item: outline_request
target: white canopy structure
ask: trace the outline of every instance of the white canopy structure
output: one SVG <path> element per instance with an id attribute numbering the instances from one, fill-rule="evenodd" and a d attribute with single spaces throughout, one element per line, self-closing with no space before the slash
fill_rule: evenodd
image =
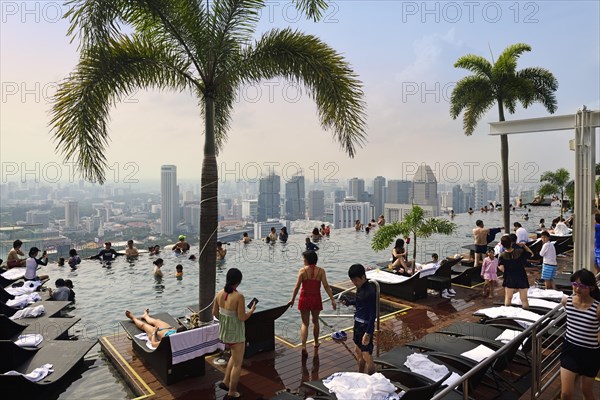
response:
<path id="1" fill-rule="evenodd" d="M 595 150 L 596 128 L 600 127 L 600 111 L 596 110 L 592 111 L 583 106 L 576 114 L 490 123 L 490 135 L 499 135 L 566 130 L 575 130 L 575 197 L 573 206 L 576 213 L 573 232 L 574 242 L 574 250 L 573 271 L 585 268 L 594 271 L 594 226 L 595 222 L 593 204 L 592 200 L 595 196 Z"/>

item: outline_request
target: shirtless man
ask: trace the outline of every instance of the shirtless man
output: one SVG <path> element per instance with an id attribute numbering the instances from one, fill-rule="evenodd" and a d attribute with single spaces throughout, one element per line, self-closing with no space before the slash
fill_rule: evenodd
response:
<path id="1" fill-rule="evenodd" d="M 484 224 L 482 220 L 476 220 L 476 229 L 473 229 L 473 234 L 475 247 L 474 262 L 473 266 L 476 267 L 478 266 L 480 257 L 482 262 L 487 252 L 487 240 L 489 229 L 484 228 Z"/>
<path id="2" fill-rule="evenodd" d="M 127 241 L 127 247 L 125 251 L 126 258 L 127 257 L 137 257 L 139 254 L 138 248 L 134 247 L 134 241 L 130 239 L 130 240 Z"/>
<path id="3" fill-rule="evenodd" d="M 7 256 L 7 268 L 21 267 L 25 267 L 26 259 L 20 259 L 19 255 L 20 256 L 25 256 L 25 254 L 21 251 L 22 241 L 16 239 L 13 243 L 13 248 L 9 252 Z"/>
<path id="4" fill-rule="evenodd" d="M 223 246 L 222 242 L 218 241 L 217 242 L 216 256 L 217 260 L 222 260 L 225 258 L 227 251 L 227 249 L 223 248 Z"/>
<path id="5" fill-rule="evenodd" d="M 184 253 L 190 250 L 190 244 L 185 241 L 186 237 L 185 235 L 180 235 L 179 238 L 179 242 L 174 245 L 172 249 L 174 251 Z"/>

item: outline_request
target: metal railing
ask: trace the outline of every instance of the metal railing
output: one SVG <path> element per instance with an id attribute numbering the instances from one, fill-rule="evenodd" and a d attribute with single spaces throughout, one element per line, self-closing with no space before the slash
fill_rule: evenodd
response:
<path id="1" fill-rule="evenodd" d="M 431 400 L 441 400 L 461 384 L 462 388 L 463 399 L 469 399 L 469 379 L 476 375 L 482 370 L 488 369 L 498 359 L 511 350 L 511 345 L 516 341 L 520 343 L 531 337 L 532 342 L 531 359 L 531 399 L 537 399 L 551 384 L 558 376 L 560 371 L 559 364 L 559 351 L 563 335 L 549 334 L 553 329 L 564 321 L 566 314 L 562 305 L 558 304 L 555 308 L 548 312 L 513 339 L 466 373 L 462 375 L 460 379 L 454 382 L 453 386 L 449 386 L 436 394 Z"/>

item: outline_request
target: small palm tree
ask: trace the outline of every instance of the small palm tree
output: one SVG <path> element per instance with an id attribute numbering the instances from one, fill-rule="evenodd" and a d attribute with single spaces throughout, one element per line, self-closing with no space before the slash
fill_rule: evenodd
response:
<path id="1" fill-rule="evenodd" d="M 474 73 L 458 81 L 451 95 L 451 106 L 450 113 L 452 118 L 456 119 L 464 109 L 463 124 L 464 132 L 468 137 L 472 134 L 478 122 L 493 105 L 497 103 L 499 115 L 499 121 L 505 121 L 504 111 L 505 107 L 511 115 L 515 112 L 518 101 L 526 108 L 536 102 L 542 103 L 548 112 L 552 114 L 556 111 L 557 105 L 555 93 L 558 87 L 558 82 L 552 73 L 544 68 L 534 67 L 527 68 L 517 71 L 517 61 L 521 54 L 527 51 L 531 51 L 531 47 L 523 43 L 518 43 L 507 47 L 493 64 L 481 56 L 470 54 L 462 57 L 453 65 L 457 68 L 464 68 Z M 502 201 L 504 225 L 508 231 L 510 225 L 510 214 L 509 203 L 510 193 L 508 159 L 509 150 L 507 135 L 501 135 L 501 152 L 503 197 Z"/>
<path id="2" fill-rule="evenodd" d="M 570 175 L 567 169 L 561 168 L 553 172 L 551 171 L 547 171 L 542 174 L 540 178 L 540 182 L 546 182 L 538 190 L 539 195 L 543 198 L 547 195 L 558 194 L 560 195 L 561 205 L 560 215 L 562 218 L 563 212 L 563 204 L 565 193 L 570 181 Z"/>
<path id="3" fill-rule="evenodd" d="M 61 84 L 54 98 L 51 122 L 58 151 L 79 165 L 84 179 L 104 183 L 107 164 L 105 156 L 109 139 L 107 127 L 111 108 L 123 98 L 139 89 L 158 89 L 185 92 L 198 98 L 198 113 L 204 117 L 204 145 L 202 154 L 198 149 L 189 149 L 203 156 L 201 183 L 199 303 L 204 310 L 200 317 L 203 322 L 212 320 L 210 305 L 215 295 L 216 264 L 218 173 L 216 157 L 226 142 L 237 90 L 241 86 L 279 77 L 304 84 L 315 101 L 321 126 L 330 131 L 346 153 L 352 158 L 365 139 L 365 107 L 361 84 L 345 59 L 337 52 L 318 38 L 292 29 L 274 29 L 255 39 L 254 34 L 266 0 L 70 0 L 67 15 L 71 23 L 68 34 L 80 41 L 80 60 L 74 72 Z M 326 0 L 294 0 L 297 8 L 316 21 L 328 6 Z"/>
<path id="4" fill-rule="evenodd" d="M 413 260 L 416 259 L 417 249 L 417 238 L 427 238 L 434 234 L 439 234 L 450 235 L 456 231 L 457 227 L 455 223 L 442 219 L 432 218 L 426 219 L 424 215 L 424 211 L 419 205 L 413 205 L 411 211 L 403 217 L 402 221 L 399 221 L 384 225 L 377 230 L 372 240 L 372 248 L 377 251 L 383 250 L 390 246 L 398 236 L 409 237 L 413 237 Z"/>

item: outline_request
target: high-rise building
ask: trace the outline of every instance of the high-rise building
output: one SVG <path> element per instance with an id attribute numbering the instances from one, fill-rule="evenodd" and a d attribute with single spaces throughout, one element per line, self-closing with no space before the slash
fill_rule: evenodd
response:
<path id="1" fill-rule="evenodd" d="M 324 190 L 313 190 L 308 192 L 308 218 L 312 220 L 323 220 L 325 212 L 324 199 Z"/>
<path id="2" fill-rule="evenodd" d="M 349 180 L 349 185 L 348 196 L 353 197 L 356 201 L 360 202 L 364 200 L 365 190 L 365 184 L 364 180 L 355 177 Z"/>
<path id="3" fill-rule="evenodd" d="M 370 219 L 370 203 L 366 202 L 358 202 L 352 197 L 348 197 L 343 202 L 334 204 L 333 213 L 333 224 L 336 229 L 354 227 L 357 220 L 366 225 Z"/>
<path id="4" fill-rule="evenodd" d="M 474 208 L 475 193 L 475 189 L 473 186 L 469 185 L 463 185 L 462 188 L 464 195 L 464 206 L 466 212 L 470 209 L 468 208 Z"/>
<path id="5" fill-rule="evenodd" d="M 382 176 L 377 176 L 373 182 L 373 199 L 374 213 L 377 217 L 383 214 L 383 210 L 386 199 L 386 179 Z"/>
<path id="6" fill-rule="evenodd" d="M 387 184 L 386 197 L 385 203 L 398 204 L 410 204 L 409 196 L 411 190 L 412 182 L 403 180 L 389 180 Z"/>
<path id="7" fill-rule="evenodd" d="M 257 219 L 259 222 L 266 221 L 273 218 L 279 219 L 280 215 L 280 176 L 275 174 L 271 174 L 259 180 L 258 212 Z"/>
<path id="8" fill-rule="evenodd" d="M 487 181 L 480 179 L 475 182 L 475 190 L 474 207 L 478 209 L 487 206 L 489 202 Z"/>
<path id="9" fill-rule="evenodd" d="M 251 200 L 243 200 L 242 203 L 242 218 L 247 220 L 256 221 L 258 217 L 258 201 L 257 199 L 253 199 Z"/>
<path id="10" fill-rule="evenodd" d="M 455 185 L 452 190 L 452 207 L 453 211 L 457 214 L 466 212 L 467 210 L 465 207 L 465 197 L 464 192 L 460 186 L 461 185 Z"/>
<path id="11" fill-rule="evenodd" d="M 177 182 L 177 169 L 175 165 L 161 165 L 161 233 L 164 235 L 173 235 L 174 231 L 179 219 L 179 198 Z"/>
<path id="12" fill-rule="evenodd" d="M 439 216 L 439 201 L 437 191 L 437 181 L 433 172 L 429 165 L 422 164 L 418 168 L 413 178 L 412 193 L 412 203 L 421 206 L 430 206 L 432 211 L 433 217 Z"/>
<path id="13" fill-rule="evenodd" d="M 333 204 L 343 202 L 346 196 L 346 191 L 341 189 L 338 189 L 333 191 Z"/>
<path id="14" fill-rule="evenodd" d="M 79 206 L 77 201 L 67 201 L 65 204 L 65 226 L 68 228 L 77 228 L 79 225 Z"/>
<path id="15" fill-rule="evenodd" d="M 305 191 L 305 177 L 300 175 L 296 175 L 291 177 L 285 185 L 285 210 L 286 220 L 292 221 L 305 219 L 306 210 Z"/>

